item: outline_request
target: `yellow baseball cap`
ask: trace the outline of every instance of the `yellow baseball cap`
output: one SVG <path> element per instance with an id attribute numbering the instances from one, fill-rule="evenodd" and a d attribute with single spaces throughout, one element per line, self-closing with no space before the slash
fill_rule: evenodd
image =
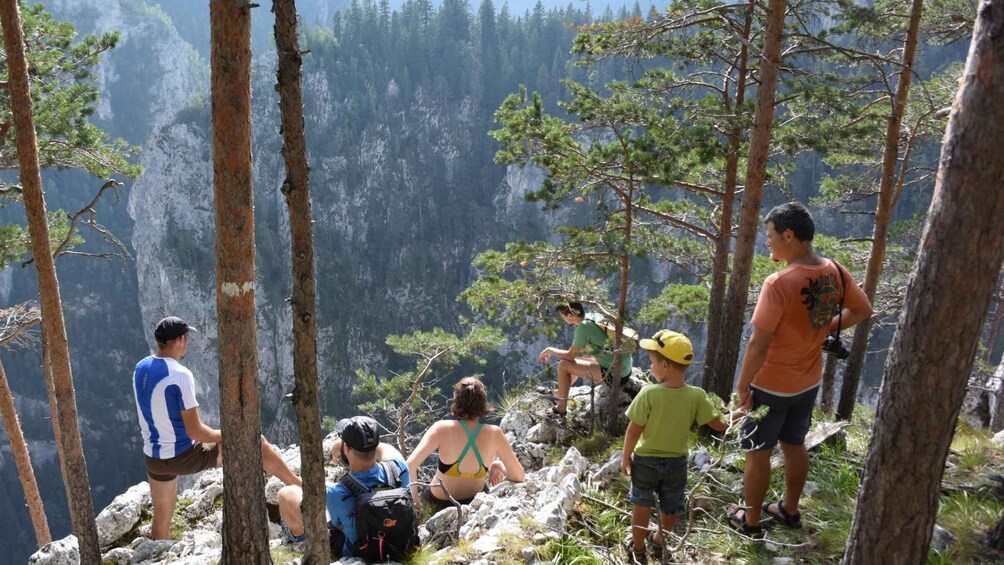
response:
<path id="1" fill-rule="evenodd" d="M 688 365 L 692 363 L 694 355 L 692 344 L 688 338 L 682 334 L 666 329 L 658 331 L 651 339 L 642 339 L 639 344 L 642 349 L 655 351 L 663 355 L 664 357 L 682 365 Z"/>

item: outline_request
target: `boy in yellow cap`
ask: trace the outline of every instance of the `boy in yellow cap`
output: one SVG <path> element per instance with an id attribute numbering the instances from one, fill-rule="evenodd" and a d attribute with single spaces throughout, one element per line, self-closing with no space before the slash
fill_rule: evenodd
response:
<path id="1" fill-rule="evenodd" d="M 647 564 L 645 542 L 647 537 L 656 561 L 661 560 L 662 548 L 657 531 L 649 531 L 648 527 L 657 492 L 660 504 L 660 521 L 663 529 L 669 531 L 675 527 L 679 515 L 686 507 L 688 444 L 690 430 L 693 425 L 707 425 L 716 431 L 724 431 L 727 426 L 716 414 L 703 389 L 686 384 L 684 374 L 695 356 L 689 339 L 682 334 L 665 329 L 659 331 L 650 339 L 642 339 L 639 346 L 647 352 L 652 364 L 652 372 L 659 384 L 651 384 L 644 387 L 632 402 L 626 413 L 630 421 L 625 436 L 621 472 L 631 478 L 632 538 L 629 552 L 632 563 Z"/>

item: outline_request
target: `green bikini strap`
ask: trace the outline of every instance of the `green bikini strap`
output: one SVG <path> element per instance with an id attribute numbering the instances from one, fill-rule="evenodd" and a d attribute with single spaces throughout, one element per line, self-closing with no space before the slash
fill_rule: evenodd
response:
<path id="1" fill-rule="evenodd" d="M 475 441 L 478 434 L 482 426 L 482 422 L 479 422 L 472 432 L 463 419 L 459 420 L 468 436 L 468 440 L 467 443 L 457 459 L 457 464 L 456 462 L 458 473 L 460 463 L 464 458 L 469 449 L 473 446 L 475 455 L 478 462 L 481 467 L 485 467 Z"/>

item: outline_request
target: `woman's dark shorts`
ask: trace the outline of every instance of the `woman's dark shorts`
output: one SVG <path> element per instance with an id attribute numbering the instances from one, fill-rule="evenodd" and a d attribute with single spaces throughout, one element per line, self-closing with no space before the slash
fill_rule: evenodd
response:
<path id="1" fill-rule="evenodd" d="M 190 449 L 179 455 L 169 459 L 156 459 L 145 455 L 145 465 L 148 476 L 151 480 L 165 482 L 173 480 L 180 475 L 190 475 L 217 466 L 219 451 L 219 444 L 211 444 L 211 448 L 201 443 L 195 442 Z"/>
<path id="2" fill-rule="evenodd" d="M 435 508 L 436 513 L 443 509 L 453 507 L 453 503 L 448 500 L 442 500 L 433 495 L 429 486 L 422 486 L 420 489 L 420 497 L 423 503 L 424 504 L 428 504 Z M 456 501 L 462 505 L 468 505 L 473 501 L 474 497 L 463 499 Z M 484 492 L 488 492 L 488 487 L 486 483 L 484 490 Z"/>
<path id="3" fill-rule="evenodd" d="M 664 515 L 674 515 L 682 513 L 686 506 L 685 492 L 687 481 L 687 457 L 662 457 L 640 456 L 635 453 L 632 457 L 630 501 L 636 505 L 651 508 L 656 506 L 655 496 L 657 492 L 661 511 Z"/>
<path id="4" fill-rule="evenodd" d="M 779 441 L 789 445 L 803 445 L 807 433 L 810 427 L 813 409 L 820 386 L 817 386 L 807 391 L 791 397 L 780 396 L 754 388 L 752 390 L 754 410 L 760 406 L 768 406 L 768 412 L 760 421 L 745 418 L 741 427 L 741 447 L 745 450 L 766 450 L 773 449 Z"/>

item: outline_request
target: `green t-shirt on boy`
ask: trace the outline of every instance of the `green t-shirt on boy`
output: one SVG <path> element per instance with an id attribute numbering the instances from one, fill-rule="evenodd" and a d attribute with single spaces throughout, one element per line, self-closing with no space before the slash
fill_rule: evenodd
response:
<path id="1" fill-rule="evenodd" d="M 670 388 L 655 383 L 644 387 L 634 399 L 626 412 L 627 417 L 644 429 L 634 452 L 637 456 L 672 457 L 688 456 L 689 430 L 695 425 L 702 426 L 715 418 L 715 410 L 707 398 L 705 391 L 698 387 L 687 385 L 680 388 Z"/>

